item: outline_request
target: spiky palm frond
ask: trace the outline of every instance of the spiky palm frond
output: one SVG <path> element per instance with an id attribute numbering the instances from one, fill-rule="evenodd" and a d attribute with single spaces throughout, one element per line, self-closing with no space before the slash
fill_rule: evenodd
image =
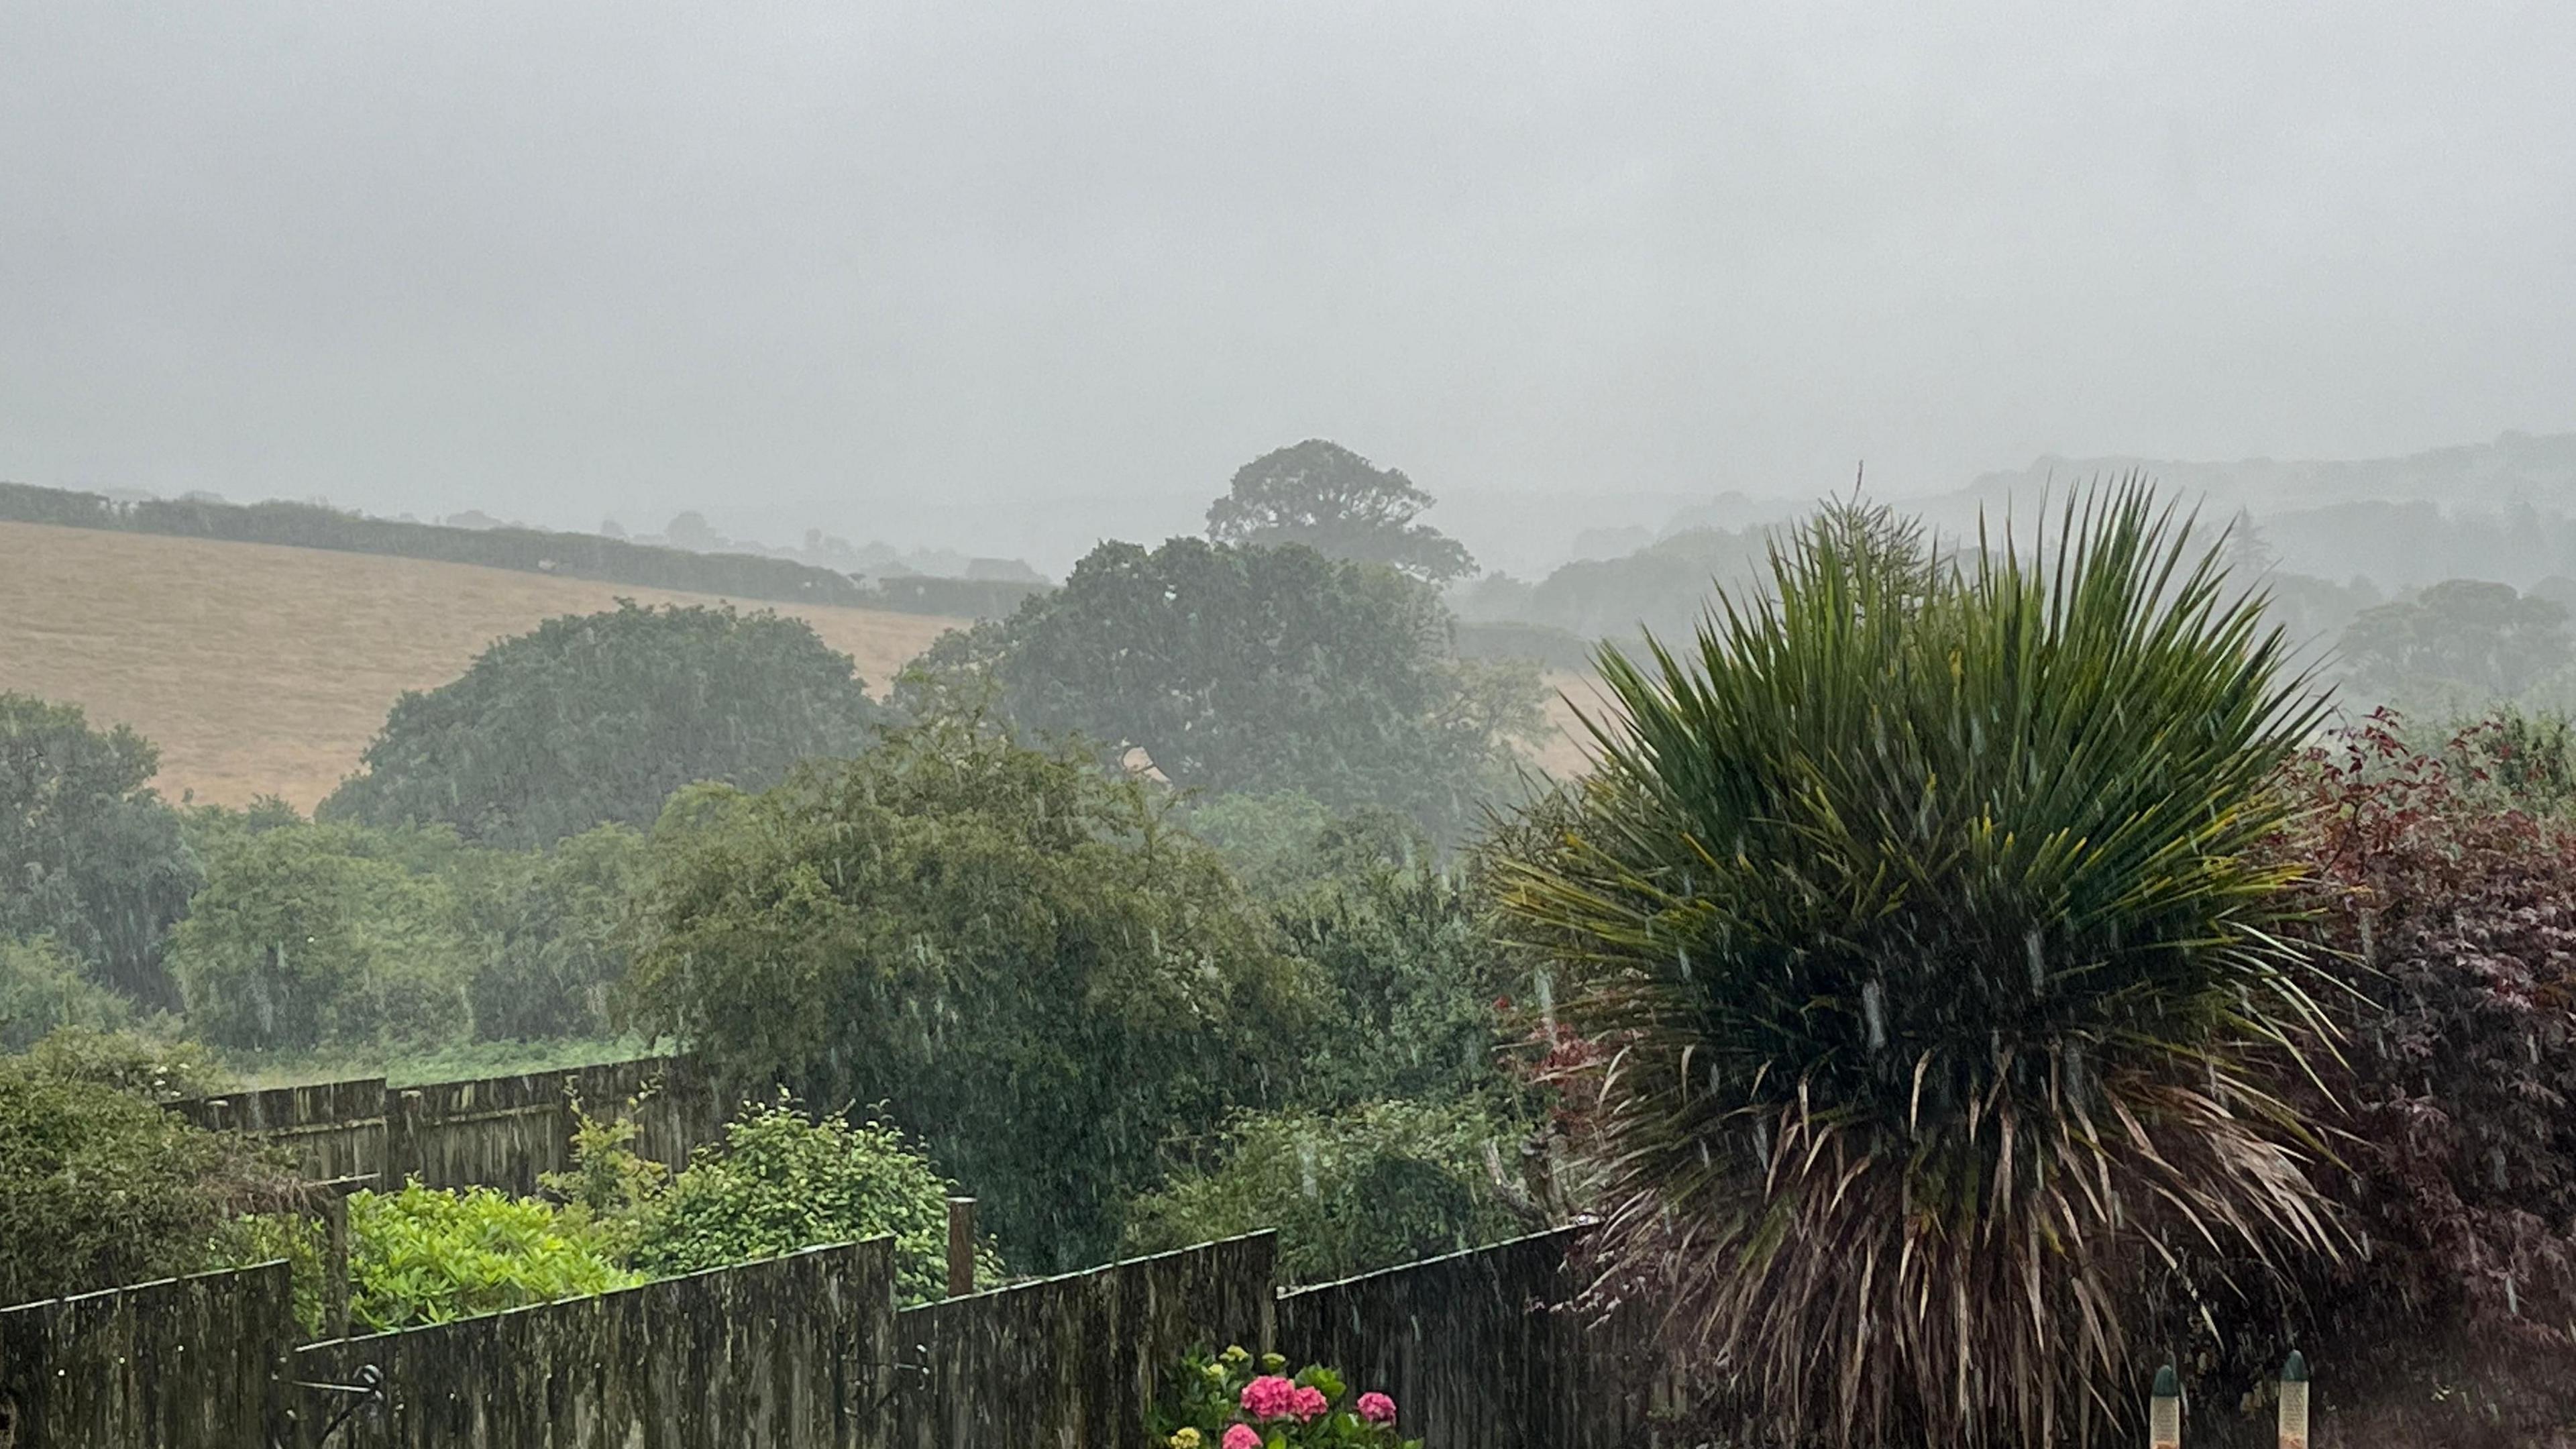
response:
<path id="1" fill-rule="evenodd" d="M 2316 718 L 2256 600 L 2229 592 L 2217 560 L 2136 480 L 2071 501 L 2036 559 L 1989 538 L 1949 559 L 1882 509 L 1836 508 L 1774 554 L 1770 589 L 1743 604 L 1721 598 L 1690 653 L 1602 654 L 1613 711 L 1593 723 L 1601 763 L 1562 839 L 1507 866 L 1507 910 L 1569 969 L 1560 1014 L 1616 1052 L 1599 1084 L 1607 1267 L 1660 1282 L 1678 1335 L 1795 1441 L 2047 1444 L 2123 1420 L 2133 1296 L 2155 1260 L 2195 1240 L 2212 1255 L 2332 1250 L 2329 1225 L 2303 1171 L 2306 1134 L 2245 1064 L 2248 1048 L 2278 1055 L 2317 1018 L 2276 931 L 2285 873 L 2257 848 L 2287 809 L 2269 783 Z"/>

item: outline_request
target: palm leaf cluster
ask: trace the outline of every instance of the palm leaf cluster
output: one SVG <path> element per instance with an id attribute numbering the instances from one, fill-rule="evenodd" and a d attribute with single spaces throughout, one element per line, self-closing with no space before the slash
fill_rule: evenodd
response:
<path id="1" fill-rule="evenodd" d="M 1774 551 L 1768 590 L 1717 606 L 1689 651 L 1603 652 L 1611 709 L 1593 723 L 1600 762 L 1561 832 L 1506 865 L 1510 915 L 1567 970 L 1563 1023 L 1601 1045 L 1596 1136 L 1606 1206 L 1599 1240 L 1613 1278 L 1652 1283 L 1676 1340 L 1787 1442 L 1990 1444 L 2084 1442 L 2127 1420 L 2137 1375 L 2139 1295 L 2186 1259 L 2261 1266 L 2333 1248 L 2324 1209 L 2304 1175 L 2310 1139 L 2265 1083 L 2317 1019 L 2276 928 L 2287 911 L 2284 870 L 2257 847 L 2285 821 L 2272 778 L 2316 720 L 2278 634 L 2143 484 L 2134 479 L 2072 500 L 2036 550 L 2002 537 L 1944 556 L 1921 531 L 1876 508 L 1836 507 Z"/>

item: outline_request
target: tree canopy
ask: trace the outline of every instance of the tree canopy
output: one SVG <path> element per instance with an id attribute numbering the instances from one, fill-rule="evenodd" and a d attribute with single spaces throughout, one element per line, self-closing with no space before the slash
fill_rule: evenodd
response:
<path id="1" fill-rule="evenodd" d="M 1207 515 L 1209 537 L 1219 542 L 1264 545 L 1302 544 L 1336 560 L 1384 564 L 1436 585 L 1474 572 L 1474 559 L 1462 545 L 1416 518 L 1436 501 L 1398 470 L 1377 468 L 1360 455 L 1329 441 L 1312 439 L 1262 455 L 1236 471 L 1228 495 L 1213 501 Z"/>
<path id="2" fill-rule="evenodd" d="M 174 1005 L 177 998 L 161 963 L 165 939 L 198 883 L 198 870 L 182 839 L 178 817 L 148 785 L 159 764 L 155 747 L 126 726 L 93 730 L 80 708 L 16 693 L 0 693 L 0 939 L 46 935 L 87 964 L 100 980 L 154 1007 Z"/>
<path id="3" fill-rule="evenodd" d="M 942 641 L 930 667 L 989 666 L 1002 712 L 1019 727 L 1043 735 L 1079 735 L 1120 752 L 1138 748 L 1175 785 L 1217 792 L 1303 791 L 1334 810 L 1375 804 L 1402 812 L 1444 839 L 1460 835 L 1508 775 L 1510 739 L 1536 729 L 1536 678 L 1527 667 L 1468 663 L 1448 657 L 1446 612 L 1427 587 L 1383 567 L 1330 560 L 1305 547 L 1261 548 L 1178 538 L 1150 551 L 1133 543 L 1107 542 L 1078 563 L 1062 590 L 1028 601 L 1009 620 Z"/>
<path id="4" fill-rule="evenodd" d="M 1052 1271 L 1101 1260 L 1118 1244 L 1121 1200 L 1160 1175 L 1162 1145 L 1172 1133 L 1211 1130 L 1230 1109 L 1268 1102 L 1311 1008 L 1311 993 L 1213 851 L 1167 825 L 1157 788 L 1074 754 L 1033 751 L 954 719 L 908 727 L 858 759 L 814 762 L 762 796 L 707 784 L 678 796 L 653 836 L 654 873 L 632 987 L 646 1026 L 678 1035 L 744 1086 L 782 1081 L 811 1101 L 877 1103 L 983 1202 L 1001 1248 L 1023 1267 Z"/>
<path id="5" fill-rule="evenodd" d="M 2377 700 L 2440 712 L 2473 710 L 2499 699 L 2515 699 L 2576 661 L 2576 636 L 2571 636 L 2565 607 L 2500 583 L 2457 579 L 2433 585 L 2417 597 L 2364 610 L 2345 631 L 2340 648 L 2354 687 Z"/>
<path id="6" fill-rule="evenodd" d="M 613 612 L 558 618 L 486 649 L 463 677 L 437 689 L 402 696 L 355 774 L 322 806 L 321 816 L 383 824 L 444 822 L 470 842 L 514 847 L 547 844 L 606 822 L 648 828 L 673 790 L 709 778 L 756 790 L 775 784 L 798 759 L 861 749 L 878 714 L 848 656 L 831 649 L 801 620 L 722 607 L 645 607 L 623 600 Z"/>

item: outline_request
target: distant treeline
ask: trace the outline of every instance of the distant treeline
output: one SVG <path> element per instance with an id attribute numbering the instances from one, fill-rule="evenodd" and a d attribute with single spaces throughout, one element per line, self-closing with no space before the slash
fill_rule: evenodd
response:
<path id="1" fill-rule="evenodd" d="M 584 534 L 510 527 L 473 529 L 365 516 L 316 504 L 281 501 L 242 504 L 202 499 L 118 501 L 94 493 L 0 482 L 0 521 L 7 521 L 344 551 L 493 567 L 751 600 L 822 604 L 974 618 L 1006 616 L 1024 598 L 1048 586 L 1023 581 L 909 576 L 872 581 L 790 560 L 746 554 L 705 553 Z"/>

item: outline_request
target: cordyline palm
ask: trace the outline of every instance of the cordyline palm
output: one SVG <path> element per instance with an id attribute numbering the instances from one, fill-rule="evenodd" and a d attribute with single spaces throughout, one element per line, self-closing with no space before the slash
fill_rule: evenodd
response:
<path id="1" fill-rule="evenodd" d="M 1506 910 L 1572 977 L 1560 1015 L 1605 1048 L 1597 1125 L 1607 1270 L 1662 1294 L 1676 1341 L 1789 1443 L 2032 1444 L 2089 1440 L 2130 1419 L 2139 1380 L 2129 1345 L 2143 1284 L 2183 1259 L 2261 1264 L 2334 1247 L 2303 1167 L 2308 1137 L 2248 1062 L 2288 1063 L 2317 1017 L 2273 928 L 2287 910 L 2284 872 L 2257 848 L 2287 809 L 2268 784 L 2315 719 L 2277 634 L 2136 480 L 2069 503 L 2039 562 L 2004 542 L 1938 560 L 1922 532 L 1879 509 L 1836 507 L 1775 553 L 1767 596 L 1719 605 L 1686 656 L 1650 642 L 1643 664 L 1605 648 L 1602 673 L 1615 708 L 1593 723 L 1600 760 L 1562 834 L 1506 866 Z"/>

